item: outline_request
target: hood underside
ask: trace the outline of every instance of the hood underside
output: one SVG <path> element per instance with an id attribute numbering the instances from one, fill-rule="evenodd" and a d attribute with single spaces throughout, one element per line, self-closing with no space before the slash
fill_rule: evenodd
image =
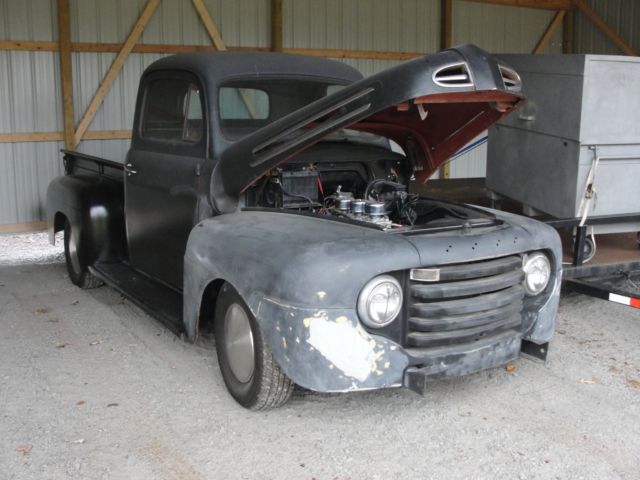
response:
<path id="1" fill-rule="evenodd" d="M 212 178 L 212 201 L 219 212 L 234 211 L 240 194 L 272 169 L 336 131 L 345 128 L 376 134 L 393 140 L 403 148 L 413 165 L 417 181 L 424 182 L 458 150 L 505 115 L 519 106 L 524 100 L 520 93 L 520 80 L 516 72 L 504 65 L 499 64 L 495 58 L 474 45 L 465 45 L 404 63 L 352 84 L 337 92 L 290 114 L 245 137 L 228 148 L 222 155 L 214 170 Z"/>

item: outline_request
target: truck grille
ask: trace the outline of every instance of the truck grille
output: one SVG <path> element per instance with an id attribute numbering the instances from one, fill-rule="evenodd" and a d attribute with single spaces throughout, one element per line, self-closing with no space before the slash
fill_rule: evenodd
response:
<path id="1" fill-rule="evenodd" d="M 501 336 L 511 330 L 515 335 L 521 332 L 524 290 L 521 284 L 523 279 L 522 260 L 520 256 L 515 255 L 486 261 L 443 266 L 431 269 L 413 269 L 408 285 L 408 313 L 407 346 L 425 348 L 449 346 L 467 344 L 471 346 L 475 342 Z M 414 280 L 418 278 L 429 280 Z"/>

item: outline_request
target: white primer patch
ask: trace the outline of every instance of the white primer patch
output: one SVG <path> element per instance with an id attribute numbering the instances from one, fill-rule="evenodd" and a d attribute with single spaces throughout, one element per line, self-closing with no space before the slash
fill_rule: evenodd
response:
<path id="1" fill-rule="evenodd" d="M 375 352 L 376 342 L 361 328 L 352 326 L 349 322 L 342 322 L 332 321 L 323 311 L 324 315 L 305 319 L 305 325 L 308 321 L 309 333 L 308 343 L 314 347 L 328 360 L 346 375 L 355 378 L 360 381 L 365 381 L 371 373 L 377 371 L 377 363 L 384 353 L 383 351 Z"/>

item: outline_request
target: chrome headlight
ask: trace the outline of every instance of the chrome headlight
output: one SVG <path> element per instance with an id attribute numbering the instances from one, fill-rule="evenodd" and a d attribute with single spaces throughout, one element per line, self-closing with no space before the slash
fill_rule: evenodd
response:
<path id="1" fill-rule="evenodd" d="M 359 317 L 363 323 L 370 327 L 377 328 L 383 327 L 391 323 L 398 315 L 402 307 L 403 295 L 401 286 L 397 280 L 391 276 L 387 275 L 381 275 L 368 282 L 362 290 L 359 296 L 357 306 Z"/>
<path id="2" fill-rule="evenodd" d="M 525 274 L 525 278 L 523 284 L 527 294 L 531 296 L 538 295 L 545 289 L 549 282 L 551 275 L 551 266 L 548 257 L 542 253 L 538 252 L 523 256 L 523 270 Z"/>

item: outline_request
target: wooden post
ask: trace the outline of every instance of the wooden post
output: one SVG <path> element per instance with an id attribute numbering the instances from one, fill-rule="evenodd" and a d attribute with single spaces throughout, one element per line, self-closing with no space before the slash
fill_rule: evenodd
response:
<path id="1" fill-rule="evenodd" d="M 537 54 L 543 51 L 552 38 L 554 33 L 560 26 L 567 11 L 561 10 L 556 13 L 550 22 L 534 48 L 531 54 Z"/>
<path id="2" fill-rule="evenodd" d="M 90 125 L 103 101 L 109 91 L 112 84 L 121 70 L 127 58 L 145 27 L 158 6 L 160 0 L 148 0 L 138 19 L 137 19 L 122 47 L 104 77 L 94 96 L 81 119 L 76 129 L 74 140 L 76 146 L 82 139 L 84 134 Z"/>
<path id="3" fill-rule="evenodd" d="M 451 47 L 452 43 L 453 21 L 453 0 L 441 0 L 440 31 L 440 51 Z M 447 160 L 439 169 L 439 174 L 441 179 L 446 179 L 450 178 L 450 166 Z"/>
<path id="4" fill-rule="evenodd" d="M 73 149 L 76 145 L 74 139 L 74 113 L 73 90 L 72 64 L 71 53 L 70 24 L 69 0 L 58 0 L 58 39 L 60 68 L 62 103 L 63 111 L 64 145 L 66 149 Z"/>
<path id="5" fill-rule="evenodd" d="M 567 10 L 563 20 L 563 31 L 562 50 L 564 54 L 570 54 L 574 53 L 574 18 L 575 18 L 573 10 Z"/>
<path id="6" fill-rule="evenodd" d="M 574 0 L 574 4 L 615 44 L 627 55 L 634 56 L 638 56 L 638 53 L 632 48 L 612 29 L 605 23 L 603 19 L 599 16 L 582 0 Z"/>
<path id="7" fill-rule="evenodd" d="M 441 0 L 440 30 L 440 50 L 442 50 L 451 47 L 452 43 L 453 15 L 453 9 L 452 0 Z"/>
<path id="8" fill-rule="evenodd" d="M 227 48 L 218 29 L 215 24 L 202 0 L 191 0 L 213 44 L 218 50 L 223 51 L 227 50 Z"/>
<path id="9" fill-rule="evenodd" d="M 212 42 L 217 49 L 221 51 L 226 51 L 227 48 L 220 33 L 202 0 L 191 0 Z M 239 89 L 239 94 L 251 118 L 258 118 L 258 114 L 254 104 L 246 89 Z"/>
<path id="10" fill-rule="evenodd" d="M 283 52 L 283 4 L 282 0 L 271 0 L 271 50 L 275 52 Z"/>

